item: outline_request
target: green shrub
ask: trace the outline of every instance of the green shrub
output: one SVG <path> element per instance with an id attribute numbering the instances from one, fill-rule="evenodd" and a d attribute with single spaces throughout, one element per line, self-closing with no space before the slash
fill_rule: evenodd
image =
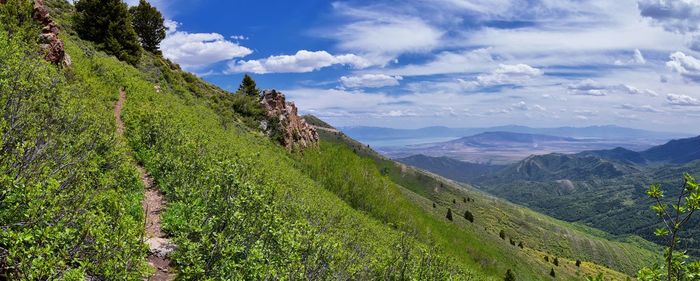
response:
<path id="1" fill-rule="evenodd" d="M 122 0 L 80 0 L 75 3 L 76 14 L 74 19 L 75 29 L 81 38 L 87 40 L 95 42 L 99 49 L 133 65 L 137 64 L 141 55 L 141 50 L 138 40 L 138 36 L 132 24 L 132 18 L 127 6 Z"/>

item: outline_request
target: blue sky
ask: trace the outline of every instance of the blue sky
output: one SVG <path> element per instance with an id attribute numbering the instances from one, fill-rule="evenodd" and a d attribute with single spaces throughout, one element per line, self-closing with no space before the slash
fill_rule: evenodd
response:
<path id="1" fill-rule="evenodd" d="M 255 1 L 151 0 L 166 15 L 171 30 L 161 46 L 165 56 L 179 63 L 186 69 L 228 90 L 235 90 L 244 72 L 251 74 L 262 88 L 275 88 L 282 91 L 305 113 L 312 113 L 337 126 L 378 126 L 408 128 L 439 125 L 455 127 L 479 127 L 513 124 L 541 127 L 603 125 L 611 124 L 655 130 L 700 132 L 700 34 L 700 0 L 463 0 L 287 1 Z"/>

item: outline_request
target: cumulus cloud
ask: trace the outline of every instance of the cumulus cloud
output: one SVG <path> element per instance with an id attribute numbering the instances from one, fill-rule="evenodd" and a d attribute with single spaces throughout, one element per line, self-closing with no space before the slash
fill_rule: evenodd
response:
<path id="1" fill-rule="evenodd" d="M 177 30 L 179 24 L 174 21 L 166 21 L 165 24 L 169 29 L 166 37 L 161 43 L 161 48 L 163 56 L 180 64 L 185 68 L 198 68 L 207 66 L 218 62 L 246 56 L 252 53 L 252 50 L 233 42 L 226 40 L 223 35 L 216 33 L 191 33 Z"/>
<path id="2" fill-rule="evenodd" d="M 233 61 L 228 64 L 228 73 L 233 73 L 248 72 L 260 74 L 273 73 L 300 73 L 311 72 L 326 67 L 334 65 L 349 65 L 355 68 L 365 68 L 371 66 L 371 63 L 362 57 L 352 54 L 347 54 L 334 56 L 325 51 L 313 51 L 301 50 L 293 55 L 287 55 L 271 56 L 265 59 L 241 61 Z"/>
<path id="3" fill-rule="evenodd" d="M 609 90 L 608 87 L 590 79 L 587 79 L 582 81 L 568 85 L 567 88 L 570 93 L 577 95 L 600 96 L 605 96 L 609 94 Z"/>
<path id="4" fill-rule="evenodd" d="M 700 1 L 694 0 L 639 0 L 638 7 L 642 16 L 650 18 L 656 23 L 661 25 L 666 30 L 679 33 L 695 32 L 700 29 Z"/>
<path id="5" fill-rule="evenodd" d="M 686 95 L 671 94 L 667 94 L 667 102 L 672 105 L 683 106 L 700 106 L 700 100 L 697 99 Z"/>
<path id="6" fill-rule="evenodd" d="M 339 79 L 344 86 L 350 88 L 377 88 L 389 86 L 396 86 L 400 84 L 399 81 L 403 79 L 401 76 L 392 76 L 384 74 L 365 74 L 357 76 L 343 76 Z"/>
<path id="7" fill-rule="evenodd" d="M 670 61 L 666 62 L 667 67 L 673 71 L 678 73 L 685 78 L 695 81 L 700 82 L 700 60 L 690 55 L 687 55 L 681 52 L 676 52 L 670 55 Z"/>
<path id="8" fill-rule="evenodd" d="M 543 71 L 525 64 L 510 65 L 502 64 L 499 67 L 490 73 L 481 75 L 476 78 L 476 83 L 481 86 L 505 85 L 510 84 L 521 84 L 526 82 L 535 77 L 543 75 Z"/>

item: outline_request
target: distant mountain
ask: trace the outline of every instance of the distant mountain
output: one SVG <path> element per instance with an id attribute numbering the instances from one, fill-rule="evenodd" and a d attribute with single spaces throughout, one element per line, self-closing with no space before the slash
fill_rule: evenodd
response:
<path id="1" fill-rule="evenodd" d="M 639 169 L 629 164 L 614 161 L 592 156 L 583 156 L 552 153 L 554 154 L 538 155 L 531 156 L 496 173 L 490 177 L 482 178 L 482 180 L 489 180 L 494 178 L 499 181 L 506 180 L 525 180 L 529 181 L 550 180 L 565 180 L 608 179 L 639 171 Z"/>
<path id="2" fill-rule="evenodd" d="M 546 135 L 521 133 L 505 132 L 487 132 L 462 138 L 447 142 L 453 144 L 460 144 L 469 146 L 484 147 L 513 146 L 519 146 L 523 145 L 528 146 L 537 146 L 541 144 L 552 142 L 578 142 L 581 141 L 573 138 Z"/>
<path id="3" fill-rule="evenodd" d="M 463 182 L 468 182 L 478 178 L 486 176 L 503 168 L 506 166 L 500 165 L 481 164 L 461 161 L 446 157 L 434 157 L 423 155 L 414 155 L 409 157 L 397 159 L 396 160 L 402 163 L 420 168 L 446 177 L 455 180 Z"/>
<path id="4" fill-rule="evenodd" d="M 654 147 L 642 152 L 641 155 L 649 161 L 654 162 L 681 163 L 685 163 L 700 159 L 700 136 L 696 137 L 669 141 L 667 144 Z"/>
<path id="5" fill-rule="evenodd" d="M 613 160 L 638 164 L 644 164 L 648 161 L 641 153 L 620 147 L 609 150 L 598 150 L 586 151 L 576 154 L 582 156 L 593 156 L 611 160 Z"/>
<path id="6" fill-rule="evenodd" d="M 672 140 L 662 145 L 656 146 L 640 152 L 633 151 L 620 147 L 610 150 L 603 150 L 585 151 L 578 154 L 582 156 L 586 155 L 599 157 L 610 160 L 614 160 L 638 164 L 657 163 L 655 164 L 671 163 L 680 164 L 689 162 L 700 159 L 700 136 L 696 137 L 674 140 Z"/>
<path id="7" fill-rule="evenodd" d="M 482 128 L 451 128 L 438 126 L 415 129 L 398 129 L 378 127 L 344 127 L 338 128 L 343 132 L 352 137 L 361 141 L 376 140 L 439 137 L 453 137 L 457 138 L 472 135 L 489 132 L 510 132 L 515 133 L 548 135 L 564 137 L 583 138 L 616 139 L 647 139 L 666 140 L 676 138 L 688 137 L 689 135 L 676 133 L 660 132 L 628 128 L 610 125 L 606 126 L 572 127 L 544 128 L 534 128 L 523 126 L 509 125 L 507 126 L 502 126 Z"/>

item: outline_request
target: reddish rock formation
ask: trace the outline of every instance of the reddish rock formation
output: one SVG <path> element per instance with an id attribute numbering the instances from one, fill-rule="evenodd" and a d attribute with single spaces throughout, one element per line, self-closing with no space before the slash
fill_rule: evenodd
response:
<path id="1" fill-rule="evenodd" d="M 45 53 L 45 59 L 50 62 L 57 64 L 61 63 L 69 67 L 71 63 L 70 57 L 66 54 L 63 42 L 59 39 L 58 35 L 60 30 L 56 22 L 52 19 L 46 6 L 45 5 L 43 0 L 34 0 L 33 13 L 33 19 L 43 24 L 40 40 L 41 46 Z M 6 4 L 6 0 L 0 0 L 0 4 Z"/>
<path id="2" fill-rule="evenodd" d="M 57 64 L 62 63 L 70 67 L 71 62 L 70 58 L 65 52 L 64 46 L 63 42 L 59 39 L 58 34 L 60 30 L 58 26 L 51 17 L 48 10 L 45 5 L 43 0 L 34 0 L 33 13 L 33 19 L 43 24 L 42 33 L 40 36 L 40 41 L 45 52 L 45 59 L 50 62 Z"/>
<path id="3" fill-rule="evenodd" d="M 319 138 L 316 130 L 298 115 L 297 107 L 291 102 L 286 102 L 284 94 L 275 90 L 265 90 L 261 95 L 260 102 L 267 115 L 269 121 L 265 122 L 261 125 L 262 129 L 269 135 L 278 139 L 282 145 L 291 151 L 297 149 L 302 150 L 318 143 Z"/>

